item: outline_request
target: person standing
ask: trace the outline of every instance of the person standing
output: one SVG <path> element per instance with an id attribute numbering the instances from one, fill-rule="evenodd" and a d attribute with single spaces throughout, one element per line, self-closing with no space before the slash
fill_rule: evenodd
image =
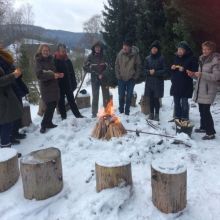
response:
<path id="1" fill-rule="evenodd" d="M 182 41 L 178 44 L 177 48 L 177 52 L 172 66 L 171 67 L 171 81 L 172 83 L 170 93 L 174 98 L 174 105 L 175 119 L 185 120 L 189 120 L 189 107 L 188 98 L 192 98 L 193 90 L 193 80 L 189 75 L 188 77 L 187 71 L 197 71 L 198 67 L 198 63 L 196 58 L 193 55 L 193 53 L 190 47 L 186 41 Z"/>
<path id="2" fill-rule="evenodd" d="M 52 123 L 53 114 L 60 96 L 59 93 L 60 92 L 58 83 L 58 79 L 63 78 L 63 73 L 60 73 L 56 72 L 56 68 L 55 68 L 53 56 L 50 53 L 50 49 L 48 45 L 46 44 L 42 44 L 38 49 L 37 53 L 35 57 L 36 65 L 35 69 L 36 75 L 39 81 L 40 90 L 42 99 L 44 102 L 46 106 L 46 110 L 42 119 L 40 132 L 45 133 L 47 128 L 54 128 L 58 126 Z"/>
<path id="3" fill-rule="evenodd" d="M 132 98 L 135 82 L 138 78 L 140 74 L 141 70 L 141 62 L 139 54 L 139 50 L 136 46 L 132 46 L 132 42 L 130 39 L 126 39 L 123 43 L 123 46 L 120 52 L 118 53 L 115 64 L 115 71 L 116 77 L 118 80 L 119 105 L 119 111 L 120 113 L 124 113 L 129 116 L 130 110 L 131 100 Z M 126 103 L 125 100 L 125 96 L 126 98 Z"/>
<path id="4" fill-rule="evenodd" d="M 2 148 L 7 147 L 11 147 L 11 138 L 13 126 L 13 122 L 21 118 L 22 114 L 22 106 L 18 99 L 17 98 L 12 88 L 12 85 L 15 81 L 15 79 L 22 75 L 20 69 L 16 69 L 12 72 L 8 74 L 5 74 L 5 69 L 1 66 L 2 62 L 1 61 L 0 68 L 0 135 L 1 139 L 0 146 Z M 13 63 L 13 58 L 9 56 L 3 58 L 8 61 L 8 62 Z"/>
<path id="5" fill-rule="evenodd" d="M 159 115 L 160 103 L 159 99 L 163 97 L 164 93 L 164 77 L 166 73 L 166 67 L 164 58 L 161 54 L 161 50 L 160 43 L 159 41 L 155 41 L 151 44 L 150 51 L 150 55 L 145 58 L 144 69 L 144 73 L 146 74 L 145 91 L 145 96 L 149 97 L 150 101 L 150 110 L 149 119 L 159 121 Z"/>
<path id="6" fill-rule="evenodd" d="M 92 95 L 92 117 L 94 118 L 97 116 L 99 100 L 99 93 L 100 87 L 101 87 L 103 99 L 103 106 L 106 107 L 110 99 L 109 87 L 104 83 L 105 79 L 104 73 L 108 65 L 107 60 L 104 54 L 104 47 L 102 42 L 98 41 L 92 46 L 91 51 L 92 51 L 85 62 L 84 69 L 86 72 L 90 72 L 91 74 Z"/>
<path id="7" fill-rule="evenodd" d="M 74 98 L 73 93 L 76 88 L 77 88 L 77 84 L 76 80 L 75 73 L 71 60 L 69 59 L 67 55 L 66 46 L 63 44 L 59 44 L 57 48 L 57 50 L 54 57 L 55 65 L 57 71 L 60 72 L 64 73 L 64 77 L 58 80 L 59 84 L 60 92 L 60 98 L 58 106 L 59 107 L 59 111 L 63 120 L 67 118 L 65 103 L 65 97 L 67 97 L 67 100 L 70 106 L 72 112 L 75 116 L 77 118 L 83 118 L 83 117 L 79 111 Z"/>
<path id="8" fill-rule="evenodd" d="M 214 122 L 210 110 L 211 104 L 213 103 L 217 93 L 217 89 L 219 85 L 220 79 L 220 54 L 215 52 L 216 50 L 216 43 L 209 41 L 207 41 L 202 44 L 202 54 L 199 59 L 199 69 L 197 72 L 187 71 L 189 76 L 196 77 L 197 81 L 194 93 L 193 100 L 199 104 L 200 120 L 200 127 L 193 130 L 197 133 L 205 133 L 205 136 L 202 137 L 203 140 L 210 140 L 215 138 L 215 134 L 216 132 L 214 126 Z"/>

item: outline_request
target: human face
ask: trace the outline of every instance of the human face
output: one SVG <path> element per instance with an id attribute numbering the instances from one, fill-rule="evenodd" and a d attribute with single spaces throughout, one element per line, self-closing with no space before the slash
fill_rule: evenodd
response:
<path id="1" fill-rule="evenodd" d="M 202 47 L 202 52 L 204 56 L 208 56 L 213 52 L 209 47 L 205 46 Z"/>
<path id="2" fill-rule="evenodd" d="M 154 55 L 156 55 L 158 52 L 158 48 L 154 47 L 151 49 L 151 53 Z"/>
<path id="3" fill-rule="evenodd" d="M 62 47 L 59 48 L 59 53 L 61 56 L 65 56 L 66 54 L 66 49 Z"/>
<path id="4" fill-rule="evenodd" d="M 130 53 L 131 49 L 131 47 L 125 44 L 124 43 L 122 50 L 123 48 L 123 52 L 127 54 Z"/>
<path id="5" fill-rule="evenodd" d="M 185 55 L 186 51 L 186 50 L 182 48 L 178 48 L 177 53 L 178 56 L 181 57 Z"/>
<path id="6" fill-rule="evenodd" d="M 50 51 L 48 47 L 44 47 L 42 48 L 42 52 L 41 52 L 43 57 L 46 58 L 50 55 Z"/>
<path id="7" fill-rule="evenodd" d="M 95 52 L 96 54 L 100 54 L 101 50 L 101 47 L 97 45 L 96 47 L 95 45 Z"/>

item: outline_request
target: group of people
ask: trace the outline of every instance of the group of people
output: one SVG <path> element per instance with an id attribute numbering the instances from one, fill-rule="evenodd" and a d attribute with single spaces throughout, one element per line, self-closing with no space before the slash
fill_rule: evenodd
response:
<path id="1" fill-rule="evenodd" d="M 189 106 L 188 99 L 193 97 L 193 100 L 199 104 L 200 120 L 200 126 L 193 131 L 206 134 L 202 139 L 207 140 L 214 139 L 216 134 L 210 108 L 215 98 L 220 80 L 220 54 L 216 53 L 216 44 L 210 41 L 202 43 L 202 54 L 199 59 L 195 57 L 192 50 L 187 42 L 183 41 L 178 44 L 172 65 L 167 66 L 164 57 L 161 52 L 160 41 L 154 41 L 150 47 L 150 52 L 144 61 L 144 65 L 141 64 L 141 60 L 138 48 L 134 46 L 131 40 L 127 39 L 123 43 L 122 48 L 117 55 L 115 63 L 115 75 L 118 81 L 119 107 L 119 113 L 129 115 L 132 96 L 136 81 L 143 71 L 145 76 L 145 96 L 150 98 L 150 110 L 149 119 L 159 121 L 160 101 L 164 94 L 164 80 L 167 76 L 167 72 L 171 74 L 171 86 L 170 93 L 173 97 L 174 103 L 174 118 L 181 120 L 189 120 Z M 76 77 L 72 63 L 67 54 L 67 47 L 63 44 L 59 44 L 54 55 L 51 54 L 49 45 L 44 44 L 39 47 L 35 57 L 35 72 L 38 79 L 42 99 L 46 106 L 41 125 L 40 132 L 44 133 L 49 129 L 57 127 L 52 121 L 55 109 L 57 106 L 63 121 L 67 118 L 65 99 L 66 97 L 74 117 L 81 118 L 85 117 L 79 112 L 73 93 L 77 86 Z M 0 147 L 10 147 L 12 143 L 20 142 L 18 139 L 23 139 L 26 135 L 18 132 L 21 126 L 22 108 L 22 98 L 28 94 L 28 89 L 22 80 L 22 74 L 20 69 L 15 67 L 13 57 L 0 46 L 0 136 L 1 138 Z M 99 91 L 101 86 L 103 97 L 103 106 L 106 107 L 110 99 L 110 95 L 109 88 L 105 80 L 109 64 L 104 52 L 104 46 L 102 42 L 98 41 L 91 47 L 91 53 L 87 58 L 84 64 L 84 71 L 91 73 L 92 97 L 92 117 L 97 117 L 99 98 Z M 194 90 L 193 79 L 197 79 Z"/>
<path id="2" fill-rule="evenodd" d="M 149 97 L 150 103 L 150 110 L 149 119 L 159 121 L 160 99 L 164 94 L 164 80 L 170 74 L 171 82 L 170 95 L 173 96 L 174 104 L 174 118 L 183 121 L 189 121 L 189 104 L 188 99 L 193 97 L 193 100 L 198 103 L 200 115 L 200 126 L 193 131 L 199 133 L 204 133 L 203 140 L 210 140 L 215 138 L 215 132 L 214 124 L 210 109 L 217 93 L 220 82 L 220 54 L 216 53 L 216 43 L 209 41 L 202 43 L 202 54 L 199 59 L 195 57 L 191 48 L 186 41 L 182 41 L 177 45 L 177 49 L 174 55 L 173 61 L 169 68 L 166 64 L 165 59 L 161 52 L 160 41 L 154 41 L 150 47 L 150 54 L 144 59 L 144 65 L 141 64 L 141 60 L 138 48 L 134 46 L 131 40 L 127 39 L 123 43 L 122 49 L 118 54 L 115 63 L 115 74 L 118 81 L 119 107 L 119 112 L 129 116 L 132 96 L 135 84 L 143 70 L 145 77 L 145 97 Z M 92 52 L 85 63 L 85 70 L 91 73 L 92 81 L 92 94 L 93 98 L 92 105 L 92 117 L 96 117 L 98 108 L 99 88 L 101 85 L 103 96 L 103 104 L 105 107 L 109 99 L 109 89 L 105 85 L 104 81 L 106 73 L 105 73 L 108 63 L 104 55 L 102 42 L 97 42 L 92 48 Z M 193 80 L 196 80 L 195 89 Z"/>

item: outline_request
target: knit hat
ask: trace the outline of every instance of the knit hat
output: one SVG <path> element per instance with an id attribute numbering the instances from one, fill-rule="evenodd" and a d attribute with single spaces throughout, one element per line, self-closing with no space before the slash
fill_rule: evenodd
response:
<path id="1" fill-rule="evenodd" d="M 151 44 L 150 49 L 150 50 L 154 47 L 158 49 L 159 51 L 161 49 L 160 42 L 161 41 L 156 40 Z"/>
<path id="2" fill-rule="evenodd" d="M 182 41 L 178 43 L 177 48 L 182 48 L 186 50 L 187 51 L 191 51 L 191 49 L 189 45 L 186 41 Z"/>
<path id="3" fill-rule="evenodd" d="M 125 38 L 124 42 L 123 40 L 123 45 L 128 45 L 126 46 L 132 47 L 133 44 L 132 39 L 128 38 Z"/>

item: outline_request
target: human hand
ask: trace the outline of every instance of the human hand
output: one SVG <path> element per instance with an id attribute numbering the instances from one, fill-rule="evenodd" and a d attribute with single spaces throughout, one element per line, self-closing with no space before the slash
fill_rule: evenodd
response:
<path id="1" fill-rule="evenodd" d="M 200 78 L 202 74 L 201 72 L 195 72 L 194 75 L 198 78 Z"/>
<path id="2" fill-rule="evenodd" d="M 64 73 L 59 73 L 59 78 L 63 78 L 64 77 Z"/>
<path id="3" fill-rule="evenodd" d="M 153 69 L 150 70 L 150 75 L 154 75 L 155 74 L 155 70 Z"/>
<path id="4" fill-rule="evenodd" d="M 98 77 L 100 80 L 104 77 L 103 76 L 102 74 L 99 74 Z"/>
<path id="5" fill-rule="evenodd" d="M 186 71 L 186 72 L 189 77 L 193 77 L 195 74 L 193 71 L 187 70 Z"/>
<path id="6" fill-rule="evenodd" d="M 15 77 L 16 78 L 20 77 L 22 74 L 20 68 L 16 68 L 14 72 L 13 73 L 13 74 Z"/>
<path id="7" fill-rule="evenodd" d="M 180 72 L 183 72 L 184 71 L 184 67 L 180 66 L 178 67 Z"/>
<path id="8" fill-rule="evenodd" d="M 176 65 L 172 65 L 171 68 L 173 70 L 177 69 L 176 68 Z"/>

